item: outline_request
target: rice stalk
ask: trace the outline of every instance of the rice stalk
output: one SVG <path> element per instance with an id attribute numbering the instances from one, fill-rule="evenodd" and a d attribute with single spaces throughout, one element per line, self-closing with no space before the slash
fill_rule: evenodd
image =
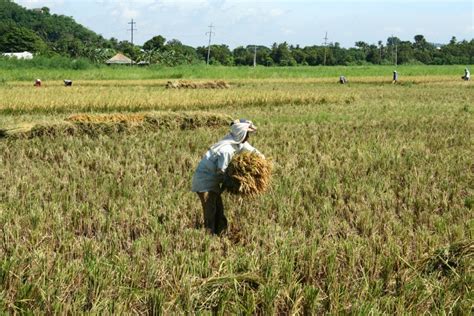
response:
<path id="1" fill-rule="evenodd" d="M 225 186 L 229 193 L 247 196 L 257 195 L 265 192 L 269 188 L 272 169 L 272 165 L 271 160 L 266 159 L 255 153 L 246 153 L 237 154 L 233 157 L 226 171 L 226 177 Z"/>
<path id="2" fill-rule="evenodd" d="M 430 256 L 420 261 L 419 268 L 424 274 L 439 273 L 446 275 L 452 273 L 458 274 L 456 270 L 468 268 L 470 263 L 472 269 L 472 261 L 474 257 L 474 241 L 470 240 L 466 240 L 457 242 L 442 248 L 438 249 Z"/>

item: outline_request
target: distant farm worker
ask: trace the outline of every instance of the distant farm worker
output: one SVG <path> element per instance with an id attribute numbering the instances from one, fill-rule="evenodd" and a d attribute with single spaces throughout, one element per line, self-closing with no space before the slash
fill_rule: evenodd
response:
<path id="1" fill-rule="evenodd" d="M 470 73 L 468 69 L 469 68 L 465 68 L 464 72 L 464 76 L 462 78 L 463 80 L 468 81 L 470 80 Z"/>
<path id="2" fill-rule="evenodd" d="M 72 80 L 64 80 L 64 85 L 67 86 L 72 86 L 72 82 L 73 84 Z"/>
<path id="3" fill-rule="evenodd" d="M 344 84 L 348 83 L 347 78 L 346 80 L 345 76 L 341 75 L 339 78 L 339 82 L 340 84 Z"/>
<path id="4" fill-rule="evenodd" d="M 263 156 L 260 152 L 248 143 L 249 134 L 256 131 L 256 127 L 251 121 L 243 119 L 232 121 L 230 128 L 230 133 L 209 148 L 198 165 L 192 180 L 192 191 L 197 193 L 200 199 L 203 208 L 204 216 L 204 223 L 207 230 L 214 234 L 219 234 L 227 229 L 227 220 L 224 213 L 224 209 L 221 195 L 225 189 L 224 183 L 225 177 L 225 172 L 233 156 L 238 153 L 245 151 L 254 152 Z"/>
<path id="5" fill-rule="evenodd" d="M 398 73 L 395 69 L 393 72 L 393 79 L 392 84 L 397 83 L 398 83 Z"/>
<path id="6" fill-rule="evenodd" d="M 41 87 L 41 80 L 40 79 L 36 79 L 34 85 L 36 87 Z"/>

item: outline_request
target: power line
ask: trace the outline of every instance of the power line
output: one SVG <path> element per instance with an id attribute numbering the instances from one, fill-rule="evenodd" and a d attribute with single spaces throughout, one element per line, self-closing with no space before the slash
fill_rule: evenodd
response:
<path id="1" fill-rule="evenodd" d="M 206 63 L 208 66 L 209 62 L 210 55 L 211 39 L 212 35 L 216 33 L 211 30 L 216 26 L 211 25 L 213 24 L 211 23 L 212 24 L 208 26 L 209 28 L 209 32 L 204 33 L 207 35 L 209 35 L 208 49 L 207 56 L 207 61 Z"/>
<path id="2" fill-rule="evenodd" d="M 398 60 L 398 50 L 397 43 L 395 43 L 395 66 L 397 66 Z"/>

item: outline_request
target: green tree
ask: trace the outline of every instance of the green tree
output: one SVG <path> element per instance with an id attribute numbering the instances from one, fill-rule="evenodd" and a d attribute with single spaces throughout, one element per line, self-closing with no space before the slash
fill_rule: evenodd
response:
<path id="1" fill-rule="evenodd" d="M 219 65 L 226 65 L 228 66 L 233 65 L 233 56 L 228 46 L 223 44 L 221 45 L 211 45 L 210 56 L 210 64 Z M 203 46 L 196 49 L 198 55 L 200 59 L 205 61 L 207 57 L 208 48 Z"/>
<path id="2" fill-rule="evenodd" d="M 44 14 L 49 15 L 50 13 L 50 9 L 47 7 L 42 7 L 41 10 L 42 14 Z"/>
<path id="3" fill-rule="evenodd" d="M 306 52 L 298 45 L 295 47 L 291 46 L 290 49 L 292 58 L 296 61 L 297 64 L 303 65 L 307 65 L 306 56 L 307 58 Z"/>
<path id="4" fill-rule="evenodd" d="M 144 43 L 143 48 L 145 50 L 162 50 L 165 48 L 165 44 L 166 40 L 163 36 L 159 35 L 157 36 L 155 36 L 149 40 Z"/>
<path id="5" fill-rule="evenodd" d="M 307 64 L 312 66 L 319 65 L 323 63 L 323 57 L 324 51 L 323 53 L 323 48 L 316 46 L 311 46 L 307 47 L 304 47 L 303 49 L 305 53 L 305 60 Z"/>
<path id="6" fill-rule="evenodd" d="M 198 57 L 196 51 L 193 47 L 185 45 L 183 45 L 180 41 L 176 39 L 172 39 L 166 43 L 165 48 L 166 51 L 174 51 L 175 53 L 175 64 L 190 64 L 195 63 L 198 61 Z"/>
<path id="7" fill-rule="evenodd" d="M 51 14 L 49 8 L 44 7 L 39 10 L 28 10 L 9 0 L 0 0 L 0 25 L 4 26 L 11 25 L 15 26 L 15 30 L 8 30 L 0 33 L 5 43 L 6 39 L 12 47 L 14 39 L 18 42 L 15 45 L 19 48 L 26 47 L 30 50 L 41 51 L 75 57 L 82 54 L 85 45 L 97 48 L 106 47 L 109 43 L 103 37 L 75 22 L 73 18 L 61 15 Z M 11 38 L 7 40 L 10 35 L 17 39 Z M 30 42 L 29 46 L 26 42 Z"/>
<path id="8" fill-rule="evenodd" d="M 274 43 L 272 46 L 271 52 L 271 56 L 273 60 L 277 65 L 282 66 L 293 66 L 297 64 L 290 51 L 287 43 L 285 42 L 280 44 Z"/>
<path id="9" fill-rule="evenodd" d="M 249 66 L 253 64 L 253 53 L 250 52 L 249 49 L 242 46 L 239 46 L 233 50 L 234 61 L 235 65 L 241 66 L 244 65 Z"/>
<path id="10" fill-rule="evenodd" d="M 432 63 L 434 50 L 434 46 L 428 43 L 424 37 L 423 35 L 416 35 L 414 38 L 414 42 L 412 46 L 414 51 L 414 55 L 415 59 L 425 64 L 429 64 Z"/>
<path id="11" fill-rule="evenodd" d="M 38 53 L 45 52 L 47 51 L 47 47 L 43 40 L 37 35 L 29 29 L 22 27 L 18 27 L 10 23 L 0 24 L 0 52 L 17 52 L 28 51 Z"/>
<path id="12" fill-rule="evenodd" d="M 379 48 L 375 45 L 370 45 L 368 48 L 366 57 L 366 61 L 375 64 L 380 64 L 381 62 L 381 56 Z"/>
<path id="13" fill-rule="evenodd" d="M 379 60 L 380 58 L 380 63 L 382 63 L 382 62 L 385 57 L 385 48 L 382 41 L 380 39 L 378 42 L 378 48 L 380 57 Z"/>
<path id="14" fill-rule="evenodd" d="M 398 37 L 390 36 L 392 37 L 387 38 L 386 46 L 388 51 L 387 60 L 388 63 L 395 63 L 398 58 L 398 45 L 399 47 L 401 41 L 400 40 Z"/>
<path id="15" fill-rule="evenodd" d="M 397 47 L 397 63 L 400 64 L 404 64 L 412 62 L 415 60 L 414 52 L 410 41 L 401 41 Z"/>
<path id="16" fill-rule="evenodd" d="M 369 46 L 369 44 L 365 43 L 367 42 L 362 41 L 357 41 L 356 43 L 355 41 L 355 46 L 361 50 L 362 50 L 362 51 L 366 56 Z"/>
<path id="17" fill-rule="evenodd" d="M 336 42 L 329 45 L 327 61 L 326 64 L 329 65 L 348 65 L 350 62 L 350 58 L 349 58 L 346 50 L 340 46 L 340 43 Z"/>
<path id="18" fill-rule="evenodd" d="M 347 57 L 346 56 L 347 62 L 347 64 L 364 64 L 366 61 L 366 57 L 364 51 L 359 48 L 349 48 L 346 53 Z"/>

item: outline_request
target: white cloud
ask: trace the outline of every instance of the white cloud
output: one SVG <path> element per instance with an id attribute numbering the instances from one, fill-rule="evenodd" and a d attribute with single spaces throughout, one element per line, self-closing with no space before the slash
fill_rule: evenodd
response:
<path id="1" fill-rule="evenodd" d="M 394 33 L 398 33 L 402 32 L 403 29 L 400 27 L 395 26 L 391 26 L 389 27 L 385 27 L 383 28 L 385 32 L 391 33 L 390 32 Z"/>
<path id="2" fill-rule="evenodd" d="M 278 8 L 274 8 L 270 10 L 269 15 L 272 17 L 278 17 L 284 14 L 284 10 Z"/>
<path id="3" fill-rule="evenodd" d="M 28 7 L 32 5 L 34 5 L 40 2 L 45 2 L 41 0 L 19 0 L 15 1 L 15 2 L 21 5 L 27 6 Z"/>
<path id="4" fill-rule="evenodd" d="M 415 29 L 415 33 L 420 34 L 428 34 L 428 31 L 430 30 L 427 30 L 423 27 L 418 27 L 416 28 Z"/>
<path id="5" fill-rule="evenodd" d="M 192 46 L 200 45 L 208 40 L 204 35 L 210 22 L 215 25 L 216 41 L 233 45 L 245 45 L 249 43 L 260 43 L 265 44 L 284 41 L 304 45 L 320 43 L 325 31 L 329 30 L 330 41 L 340 42 L 342 46 L 352 46 L 357 39 L 372 43 L 380 39 L 384 40 L 392 34 L 404 40 L 413 38 L 415 34 L 423 34 L 428 40 L 442 43 L 448 41 L 452 35 L 462 38 L 471 39 L 474 29 L 472 22 L 472 0 L 292 0 L 118 0 L 12 0 L 29 8 L 49 7 L 53 13 L 71 16 L 78 22 L 107 37 L 115 37 L 121 40 L 130 38 L 129 22 L 132 17 L 137 23 L 135 37 L 136 43 L 142 43 L 158 33 L 168 38 L 176 38 Z M 423 7 L 423 14 L 419 14 L 419 9 Z"/>
<path id="6" fill-rule="evenodd" d="M 292 29 L 288 28 L 282 28 L 281 30 L 283 34 L 288 35 L 294 34 L 294 31 Z"/>
<path id="7" fill-rule="evenodd" d="M 48 7 L 51 6 L 59 6 L 63 5 L 65 0 L 15 0 L 16 3 L 27 8 L 34 8 L 46 6 Z"/>
<path id="8" fill-rule="evenodd" d="M 125 7 L 121 8 L 121 16 L 126 19 L 130 19 L 137 18 L 140 14 L 138 10 L 130 8 L 131 7 Z"/>

